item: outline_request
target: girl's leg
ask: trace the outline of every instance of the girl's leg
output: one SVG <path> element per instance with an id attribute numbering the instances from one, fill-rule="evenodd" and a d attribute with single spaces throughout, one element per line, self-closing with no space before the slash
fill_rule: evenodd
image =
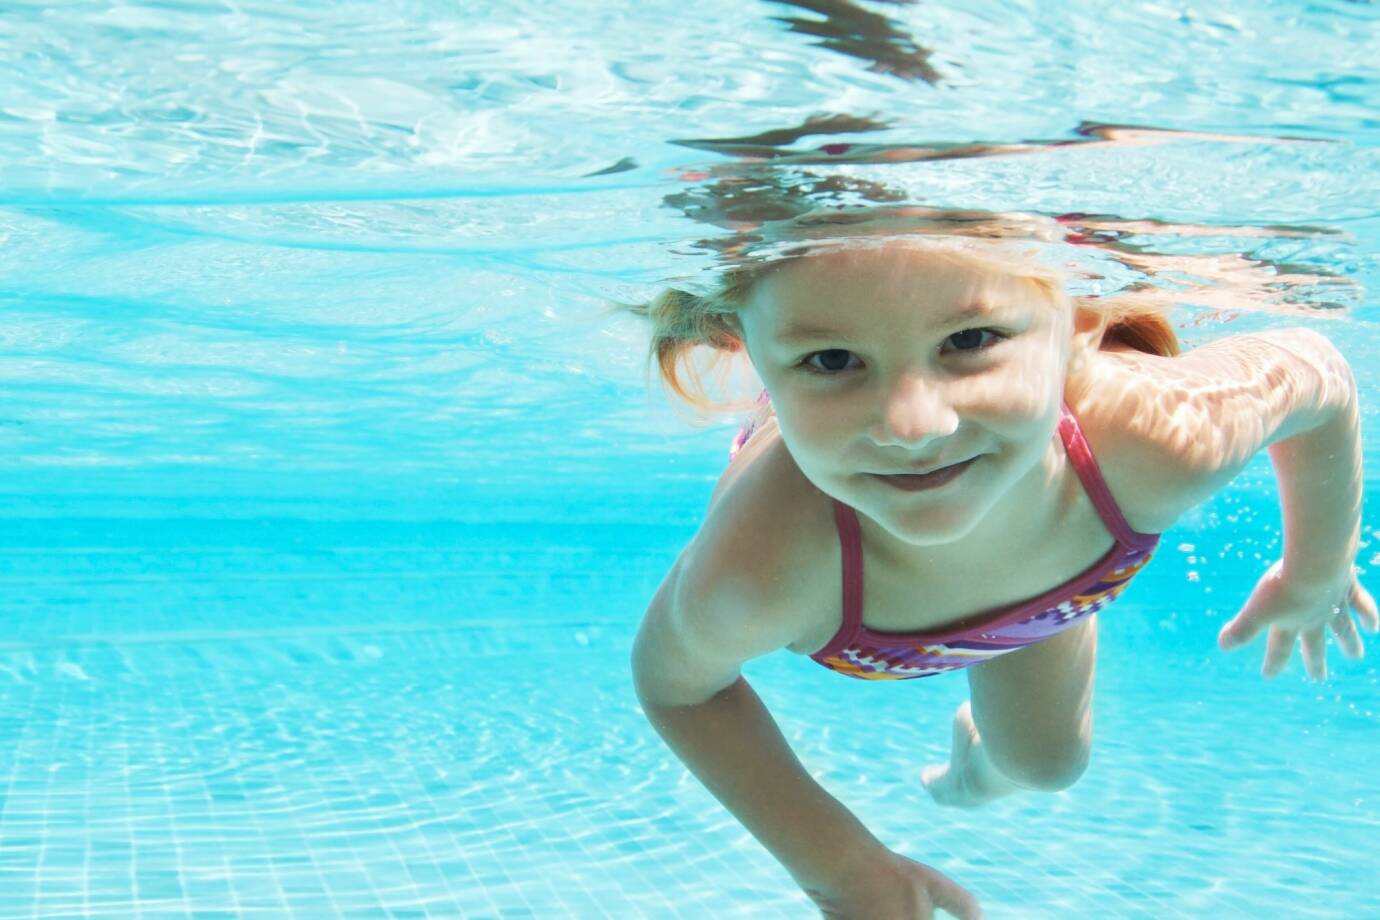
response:
<path id="1" fill-rule="evenodd" d="M 1092 732 L 1092 702 L 1097 640 L 1096 613 L 1055 637 L 968 669 L 971 703 L 961 706 L 954 720 L 954 745 L 949 764 L 928 768 L 921 776 L 926 787 L 940 804 L 971 807 L 1020 789 L 1052 791 L 1067 788 L 1081 776 L 1089 760 Z"/>
<path id="2" fill-rule="evenodd" d="M 972 718 L 970 701 L 964 701 L 957 710 L 952 723 L 952 748 L 949 762 L 926 767 L 921 774 L 921 782 L 939 805 L 973 808 L 1021 789 L 992 766 Z"/>

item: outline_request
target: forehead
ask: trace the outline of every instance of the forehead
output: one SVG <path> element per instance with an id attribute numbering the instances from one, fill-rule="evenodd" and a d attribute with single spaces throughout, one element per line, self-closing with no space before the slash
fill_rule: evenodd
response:
<path id="1" fill-rule="evenodd" d="M 995 259 L 979 258 L 960 252 L 927 250 L 901 246 L 820 253 L 793 260 L 770 272 L 754 289 L 751 303 L 771 313 L 793 313 L 818 307 L 827 309 L 896 303 L 916 308 L 933 307 L 948 308 L 1016 301 L 1049 300 L 1046 291 L 1034 280 L 1021 274 L 1016 266 L 1008 269 Z"/>

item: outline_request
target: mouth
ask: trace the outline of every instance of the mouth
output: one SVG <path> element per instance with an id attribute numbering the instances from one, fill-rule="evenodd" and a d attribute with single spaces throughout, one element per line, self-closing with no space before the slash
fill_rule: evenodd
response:
<path id="1" fill-rule="evenodd" d="M 894 488 L 905 491 L 918 491 L 932 489 L 946 484 L 959 476 L 973 464 L 977 458 L 974 458 L 923 474 L 870 474 L 879 480 Z"/>

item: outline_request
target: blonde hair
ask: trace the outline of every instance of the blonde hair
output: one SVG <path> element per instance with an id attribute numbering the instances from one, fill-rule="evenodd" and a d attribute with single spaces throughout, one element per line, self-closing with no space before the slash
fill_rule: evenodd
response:
<path id="1" fill-rule="evenodd" d="M 777 269 L 835 247 L 816 243 L 786 251 L 780 258 L 735 265 L 722 273 L 714 290 L 701 296 L 675 287 L 665 290 L 645 304 L 615 304 L 612 310 L 641 316 L 653 324 L 647 362 L 656 361 L 663 384 L 680 399 L 702 411 L 727 411 L 739 407 L 713 402 L 706 394 L 703 378 L 693 359 L 703 349 L 709 349 L 716 363 L 745 350 L 738 314 L 748 303 L 756 286 Z M 980 250 L 970 238 L 956 245 L 928 242 L 925 248 L 946 261 L 961 261 L 985 271 L 1001 273 L 1027 282 L 1052 304 L 1075 305 L 1104 315 L 1104 329 L 1099 348 L 1117 344 L 1151 354 L 1170 356 L 1180 353 L 1179 341 L 1162 303 L 1130 293 L 1112 297 L 1068 295 L 1062 274 L 1029 258 L 1029 251 L 1014 253 L 1008 248 L 998 258 Z"/>

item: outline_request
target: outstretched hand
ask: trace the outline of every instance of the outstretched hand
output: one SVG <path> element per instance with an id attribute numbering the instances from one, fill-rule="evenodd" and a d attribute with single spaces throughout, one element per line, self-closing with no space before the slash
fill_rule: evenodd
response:
<path id="1" fill-rule="evenodd" d="M 1260 579 L 1243 608 L 1219 633 L 1218 644 L 1226 652 L 1250 642 L 1261 630 L 1269 628 L 1263 673 L 1268 679 L 1278 675 L 1290 659 L 1296 640 L 1300 640 L 1305 668 L 1310 677 L 1320 681 L 1326 679 L 1325 628 L 1331 628 L 1345 657 L 1360 659 L 1363 654 L 1363 645 L 1349 611 L 1354 610 L 1362 625 L 1372 634 L 1380 630 L 1380 619 L 1375 600 L 1350 571 L 1330 585 L 1300 585 L 1282 575 L 1282 562 L 1277 561 Z"/>

